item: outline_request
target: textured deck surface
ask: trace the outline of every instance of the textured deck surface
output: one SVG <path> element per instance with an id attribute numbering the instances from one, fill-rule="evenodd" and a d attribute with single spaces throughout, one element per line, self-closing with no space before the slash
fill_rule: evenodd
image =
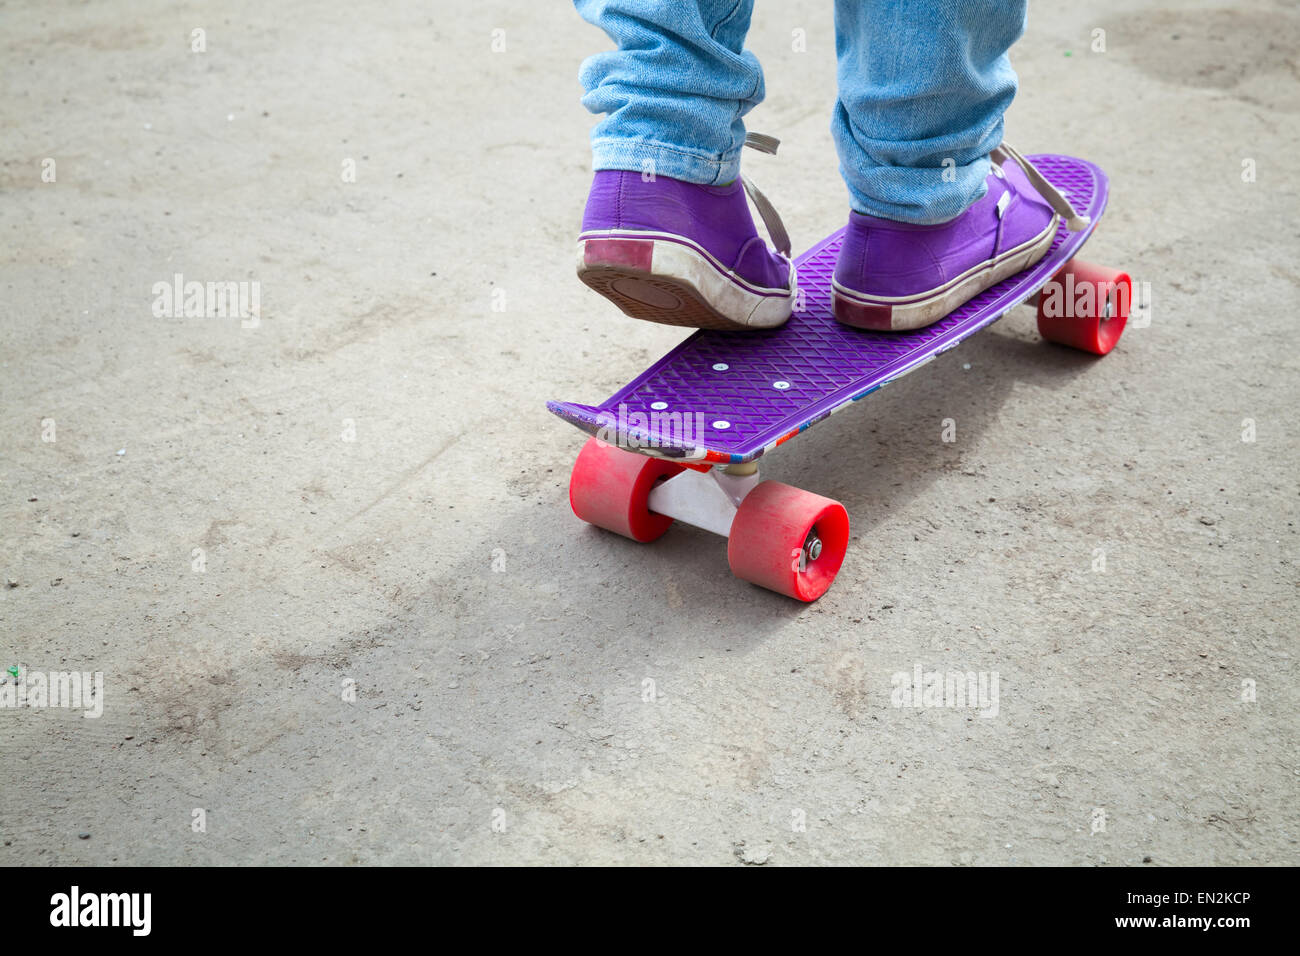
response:
<path id="1" fill-rule="evenodd" d="M 686 459 L 737 462 L 751 460 L 850 403 L 860 399 L 978 331 L 1033 294 L 1080 248 L 1103 211 L 1107 196 L 1107 176 L 1093 164 L 1068 156 L 1038 155 L 1028 157 L 1093 223 L 1087 230 L 1070 234 L 1062 223 L 1049 253 L 1038 264 L 984 291 L 938 323 L 913 332 L 880 333 L 843 326 L 831 316 L 831 279 L 844 230 L 840 229 L 795 260 L 805 305 L 780 329 L 748 333 L 701 331 L 691 336 L 624 387 L 596 406 L 554 401 L 547 408 L 584 431 L 659 455 Z"/>

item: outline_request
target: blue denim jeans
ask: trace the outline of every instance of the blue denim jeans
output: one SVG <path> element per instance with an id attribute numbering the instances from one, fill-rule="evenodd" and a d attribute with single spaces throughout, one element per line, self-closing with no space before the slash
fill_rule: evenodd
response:
<path id="1" fill-rule="evenodd" d="M 1024 30 L 1027 0 L 835 0 L 838 95 L 831 129 L 854 211 L 920 225 L 949 221 L 984 195 L 990 153 L 1002 140 L 1004 115 L 1018 88 L 1006 51 Z M 619 49 L 588 57 L 579 71 L 587 110 L 604 116 L 591 133 L 595 169 L 644 170 L 649 163 L 657 174 L 699 184 L 725 184 L 738 176 L 745 115 L 764 98 L 764 76 L 757 58 L 743 48 L 754 0 L 574 0 L 579 14 L 608 33 Z"/>

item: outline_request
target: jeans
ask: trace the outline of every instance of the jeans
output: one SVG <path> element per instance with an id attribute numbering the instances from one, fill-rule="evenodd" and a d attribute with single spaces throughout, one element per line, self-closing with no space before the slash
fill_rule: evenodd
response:
<path id="1" fill-rule="evenodd" d="M 1003 116 L 1018 88 L 1006 51 L 1025 29 L 1027 0 L 835 0 L 838 97 L 833 110 L 832 131 L 852 210 L 904 222 L 928 224 L 950 221 L 985 194 L 990 152 L 1003 140 Z M 697 184 L 724 184 L 738 177 L 745 115 L 764 98 L 764 76 L 757 58 L 743 48 L 754 0 L 574 0 L 579 14 L 608 33 L 619 49 L 596 54 L 582 63 L 583 106 L 603 116 L 591 133 L 594 169 L 641 170 Z"/>

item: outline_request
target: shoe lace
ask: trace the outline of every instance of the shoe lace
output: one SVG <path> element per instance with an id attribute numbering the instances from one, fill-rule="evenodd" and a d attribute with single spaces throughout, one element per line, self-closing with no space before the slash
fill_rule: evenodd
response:
<path id="1" fill-rule="evenodd" d="M 777 250 L 788 258 L 791 253 L 791 241 L 782 221 L 774 206 L 750 179 L 742 174 L 741 178 L 745 191 L 757 210 Z M 776 155 L 780 140 L 774 137 L 758 133 L 748 132 L 744 145 L 764 153 Z"/>
<path id="2" fill-rule="evenodd" d="M 1065 221 L 1069 231 L 1077 232 L 1089 227 L 1091 218 L 1078 212 L 1064 195 L 1046 179 L 1038 169 L 1016 149 L 1005 141 L 989 155 L 993 162 L 1001 166 L 1009 159 L 1018 164 L 1033 187 Z M 742 174 L 741 178 L 744 189 L 757 210 L 777 250 L 789 258 L 791 251 L 791 241 L 780 216 L 773 205 L 752 180 Z M 743 145 L 768 154 L 776 156 L 780 141 L 777 137 L 748 131 Z"/>
<path id="3" fill-rule="evenodd" d="M 1065 196 L 1052 185 L 1035 166 L 1014 148 L 1004 141 L 1001 145 L 990 154 L 990 159 L 1000 167 L 1010 158 L 1019 165 L 1034 188 L 1065 221 L 1069 231 L 1078 232 L 1088 227 L 1091 222 L 1090 217 L 1079 214 Z"/>

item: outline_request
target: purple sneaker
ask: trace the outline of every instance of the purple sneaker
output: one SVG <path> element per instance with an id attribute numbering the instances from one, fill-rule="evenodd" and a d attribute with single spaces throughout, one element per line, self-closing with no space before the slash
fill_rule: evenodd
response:
<path id="1" fill-rule="evenodd" d="M 1086 227 L 1089 222 L 1021 155 L 1005 143 L 990 155 L 993 162 L 986 195 L 950 222 L 934 225 L 909 224 L 852 212 L 833 278 L 833 311 L 836 319 L 847 325 L 879 331 L 915 330 L 938 321 L 984 290 L 1038 262 L 1050 250 L 1061 218 L 1072 232 Z"/>
<path id="2" fill-rule="evenodd" d="M 598 170 L 586 206 L 578 248 L 577 274 L 583 282 L 618 305 L 630 317 L 674 325 L 723 330 L 751 330 L 777 327 L 789 318 L 796 289 L 796 274 L 789 257 L 789 239 L 769 202 L 748 181 L 738 180 L 724 186 L 697 185 L 661 176 L 649 178 L 633 171 Z M 779 251 L 773 252 L 758 234 L 745 199 L 746 191 L 754 201 Z M 747 144 L 763 148 L 773 140 L 751 134 Z"/>

